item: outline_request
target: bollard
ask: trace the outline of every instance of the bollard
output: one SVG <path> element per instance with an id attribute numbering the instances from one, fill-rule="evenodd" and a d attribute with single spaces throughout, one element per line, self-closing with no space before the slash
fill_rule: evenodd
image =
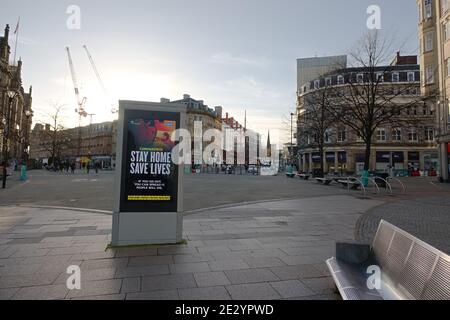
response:
<path id="1" fill-rule="evenodd" d="M 22 165 L 21 168 L 21 173 L 20 180 L 22 181 L 26 181 L 27 179 L 27 169 L 26 165 Z"/>

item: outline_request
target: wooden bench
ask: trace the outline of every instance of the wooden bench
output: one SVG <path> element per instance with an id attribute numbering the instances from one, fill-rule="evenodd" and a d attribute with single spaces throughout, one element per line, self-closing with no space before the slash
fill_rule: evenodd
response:
<path id="1" fill-rule="evenodd" d="M 333 180 L 334 179 L 324 178 L 316 177 L 316 179 L 315 177 L 316 181 L 322 184 L 326 185 L 330 185 L 330 184 Z"/>
<path id="2" fill-rule="evenodd" d="M 450 257 L 444 253 L 397 227 L 385 221 L 381 220 L 372 245 L 341 243 L 336 243 L 336 257 L 328 259 L 326 263 L 338 290 L 344 300 L 450 300 Z M 378 282 L 374 280 L 379 273 Z"/>
<path id="3" fill-rule="evenodd" d="M 357 181 L 349 179 L 340 179 L 336 181 L 346 187 L 350 187 L 351 189 L 356 190 L 360 187 L 361 184 Z"/>
<path id="4" fill-rule="evenodd" d="M 307 180 L 308 180 L 310 176 L 311 175 L 305 174 L 299 174 L 297 175 L 300 179 Z"/>

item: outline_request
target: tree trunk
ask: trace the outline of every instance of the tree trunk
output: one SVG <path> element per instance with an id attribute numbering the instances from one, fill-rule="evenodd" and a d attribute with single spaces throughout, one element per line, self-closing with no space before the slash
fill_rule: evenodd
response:
<path id="1" fill-rule="evenodd" d="M 320 161 L 320 165 L 321 173 L 323 176 L 324 172 L 324 157 L 323 155 L 324 151 L 324 147 L 322 146 L 319 147 Z"/>
<path id="2" fill-rule="evenodd" d="M 369 139 L 367 143 L 366 141 L 365 157 L 364 168 L 365 171 L 369 171 L 370 169 L 370 165 L 371 147 L 371 139 Z"/>

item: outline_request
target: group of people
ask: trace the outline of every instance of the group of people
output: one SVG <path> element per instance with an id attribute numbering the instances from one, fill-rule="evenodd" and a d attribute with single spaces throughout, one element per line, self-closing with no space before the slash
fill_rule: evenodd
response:
<path id="1" fill-rule="evenodd" d="M 71 161 L 65 160 L 67 161 L 55 162 L 55 164 L 50 166 L 46 166 L 47 170 L 58 172 L 64 172 L 69 173 L 69 169 L 71 173 L 71 174 L 75 174 L 76 169 L 77 165 L 75 161 Z M 98 161 L 89 161 L 87 162 L 83 162 L 80 169 L 88 174 L 89 174 L 91 169 L 94 169 L 97 174 L 100 168 L 101 170 L 101 163 Z"/>

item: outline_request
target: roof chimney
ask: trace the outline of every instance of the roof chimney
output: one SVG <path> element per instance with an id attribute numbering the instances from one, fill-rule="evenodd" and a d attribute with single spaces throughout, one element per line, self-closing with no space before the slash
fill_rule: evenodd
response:
<path id="1" fill-rule="evenodd" d="M 7 24 L 4 31 L 4 37 L 7 44 L 8 42 L 9 35 L 9 31 L 10 29 L 9 24 Z"/>
<path id="2" fill-rule="evenodd" d="M 183 97 L 183 99 L 190 99 L 190 95 L 188 94 L 184 94 Z"/>
<path id="3" fill-rule="evenodd" d="M 165 98 L 161 98 L 160 101 L 162 103 L 170 103 L 170 99 Z"/>

